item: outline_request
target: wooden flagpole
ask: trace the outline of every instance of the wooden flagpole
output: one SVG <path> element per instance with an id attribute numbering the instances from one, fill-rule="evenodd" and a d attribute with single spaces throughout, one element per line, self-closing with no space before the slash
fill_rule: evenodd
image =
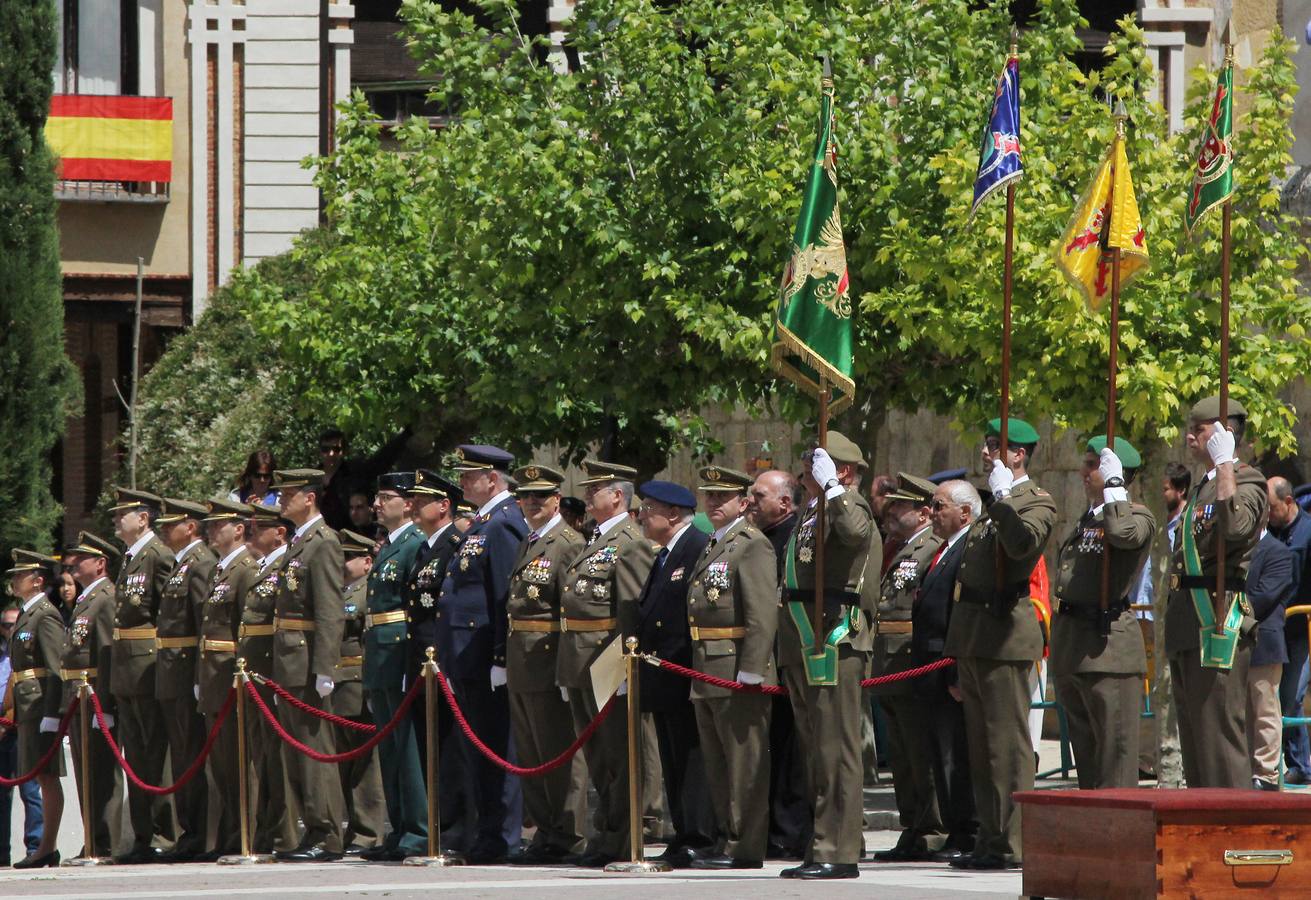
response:
<path id="1" fill-rule="evenodd" d="M 1232 197 L 1225 199 L 1222 209 L 1221 307 L 1220 312 L 1220 363 L 1219 414 L 1221 427 L 1228 427 L 1230 332 L 1231 229 Z M 1216 528 L 1215 533 L 1216 556 L 1217 562 L 1216 591 L 1213 603 L 1216 635 L 1223 635 L 1225 618 L 1227 613 L 1225 576 L 1226 562 L 1226 552 L 1223 528 Z M 1225 66 L 1231 66 L 1233 59 L 1230 25 L 1226 27 L 1225 52 Z"/>
<path id="2" fill-rule="evenodd" d="M 1114 452 L 1117 411 L 1118 347 L 1119 342 L 1121 251 L 1117 246 L 1111 250 L 1111 297 L 1108 369 L 1106 446 Z M 1101 613 L 1106 613 L 1110 604 L 1110 549 L 1103 536 L 1100 603 Z M 1116 142 L 1124 141 L 1127 114 L 1122 101 L 1117 100 L 1114 114 L 1116 121 Z"/>
<path id="3" fill-rule="evenodd" d="M 1000 458 L 1005 466 L 1009 469 L 1009 432 L 1013 271 L 1016 181 L 1013 177 L 1006 185 L 1006 205 L 1003 292 L 1003 328 L 1002 339 L 1000 427 Z M 1005 584 L 1005 557 L 1000 542 L 996 542 L 995 587 L 999 593 Z M 1010 57 L 1018 57 L 1018 29 L 1013 28 L 1011 34 Z"/>
<path id="4" fill-rule="evenodd" d="M 812 615 L 812 628 L 813 634 L 812 653 L 817 655 L 823 652 L 825 643 L 824 625 L 824 547 L 826 535 L 826 502 L 824 485 L 819 485 L 816 513 L 816 533 L 814 567 L 815 594 Z M 830 388 L 827 378 L 821 373 L 820 385 L 818 436 L 818 447 L 826 450 L 829 413 Z M 826 81 L 832 79 L 831 58 L 826 51 L 822 56 L 823 76 Z"/>

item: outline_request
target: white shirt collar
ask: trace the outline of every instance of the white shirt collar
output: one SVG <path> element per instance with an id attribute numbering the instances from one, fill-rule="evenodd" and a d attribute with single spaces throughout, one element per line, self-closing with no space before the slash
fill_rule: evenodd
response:
<path id="1" fill-rule="evenodd" d="M 303 537 L 306 531 L 316 523 L 322 519 L 321 513 L 317 513 L 295 530 L 294 536 L 297 538 Z"/>
<path id="2" fill-rule="evenodd" d="M 487 515 L 493 509 L 507 498 L 512 496 L 508 490 L 503 490 L 489 500 L 479 508 L 478 515 L 483 516 Z"/>
<path id="3" fill-rule="evenodd" d="M 1210 480 L 1215 477 L 1217 471 L 1217 467 L 1211 467 L 1203 478 L 1203 482 L 1206 482 Z"/>
<path id="4" fill-rule="evenodd" d="M 1026 474 L 1014 479 L 1012 485 L 1012 489 L 1020 485 L 1021 484 L 1030 480 L 1029 476 Z"/>
<path id="5" fill-rule="evenodd" d="M 100 582 L 108 580 L 106 576 L 100 576 L 81 591 L 76 602 L 80 602 L 88 596 L 91 592 Z"/>
<path id="6" fill-rule="evenodd" d="M 743 518 L 740 516 L 715 531 L 712 536 L 712 540 L 717 541 L 722 540 L 727 532 Z"/>
<path id="7" fill-rule="evenodd" d="M 37 593 L 25 601 L 22 608 L 24 613 L 28 611 L 42 599 L 46 599 L 46 595 L 43 593 Z"/>
<path id="8" fill-rule="evenodd" d="M 558 512 L 541 527 L 533 530 L 535 530 L 539 539 L 545 536 L 562 521 L 562 517 Z"/>
<path id="9" fill-rule="evenodd" d="M 675 533 L 665 545 L 665 549 L 671 553 L 677 543 L 688 530 L 692 524 L 689 522 L 678 529 Z"/>
<path id="10" fill-rule="evenodd" d="M 261 572 L 265 571 L 283 555 L 286 553 L 288 544 L 282 544 L 276 548 L 261 560 L 260 567 Z"/>
<path id="11" fill-rule="evenodd" d="M 628 511 L 624 510 L 599 525 L 598 530 L 598 538 L 603 537 L 619 525 L 630 517 Z"/>
<path id="12" fill-rule="evenodd" d="M 432 534 L 427 537 L 427 543 L 429 547 L 434 546 L 437 540 L 450 528 L 453 523 L 449 522 L 440 527 Z"/>
<path id="13" fill-rule="evenodd" d="M 407 522 L 395 530 L 389 533 L 389 542 L 393 543 L 409 529 L 415 527 L 412 522 Z"/>
<path id="14" fill-rule="evenodd" d="M 217 572 L 223 572 L 233 560 L 246 548 L 244 544 L 238 544 L 237 547 L 220 560 L 217 566 Z"/>
<path id="15" fill-rule="evenodd" d="M 1090 506 L 1089 511 L 1093 517 L 1100 515 L 1104 509 L 1105 503 L 1100 503 L 1093 506 Z"/>
<path id="16" fill-rule="evenodd" d="M 128 556 L 134 556 L 156 535 L 148 529 L 139 539 L 128 548 L 127 553 Z"/>
<path id="17" fill-rule="evenodd" d="M 180 559 L 185 556 L 196 546 L 203 542 L 199 539 L 194 540 L 179 551 L 175 556 L 176 559 Z"/>
<path id="18" fill-rule="evenodd" d="M 920 529 L 918 530 L 907 539 L 906 544 L 913 543 L 921 535 L 926 531 L 931 530 L 931 523 L 925 525 Z"/>
<path id="19" fill-rule="evenodd" d="M 968 532 L 973 523 L 964 527 L 959 530 L 948 539 L 943 552 L 950 549 L 960 538 Z"/>

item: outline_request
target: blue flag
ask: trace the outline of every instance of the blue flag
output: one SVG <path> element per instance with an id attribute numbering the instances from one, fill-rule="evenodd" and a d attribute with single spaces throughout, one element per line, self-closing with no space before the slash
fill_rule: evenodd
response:
<path id="1" fill-rule="evenodd" d="M 971 213 L 972 217 L 984 199 L 1013 179 L 1020 177 L 1023 172 L 1020 143 L 1020 105 L 1018 59 L 1014 54 L 1008 60 L 998 79 L 991 113 L 982 137 L 979 166 L 974 186 L 974 199 Z"/>

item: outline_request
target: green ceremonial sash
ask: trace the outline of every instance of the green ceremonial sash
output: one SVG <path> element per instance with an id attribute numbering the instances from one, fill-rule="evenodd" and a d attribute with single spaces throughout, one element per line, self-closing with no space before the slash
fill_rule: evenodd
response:
<path id="1" fill-rule="evenodd" d="M 1217 632 L 1213 606 L 1209 592 L 1204 588 L 1192 587 L 1189 592 L 1200 627 L 1200 663 L 1202 667 L 1228 670 L 1232 668 L 1240 634 L 1239 630 L 1243 617 L 1243 611 L 1239 599 L 1243 596 L 1241 591 L 1237 593 L 1226 614 L 1222 632 Z M 1190 576 L 1203 575 L 1201 561 L 1196 546 L 1193 529 L 1194 496 L 1187 505 L 1181 527 L 1185 573 Z"/>
<path id="2" fill-rule="evenodd" d="M 807 683 L 812 686 L 829 686 L 837 684 L 838 643 L 847 636 L 850 629 L 850 618 L 845 616 L 826 637 L 823 651 L 818 654 L 813 654 L 814 634 L 808 610 L 802 601 L 789 601 L 787 605 L 790 617 L 798 633 L 802 645 Z M 798 585 L 795 569 L 795 544 L 798 527 L 790 536 L 786 551 L 784 573 L 785 588 L 797 591 Z"/>

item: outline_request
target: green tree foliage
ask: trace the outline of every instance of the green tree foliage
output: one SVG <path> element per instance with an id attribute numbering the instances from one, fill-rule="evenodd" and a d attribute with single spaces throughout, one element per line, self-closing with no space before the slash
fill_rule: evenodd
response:
<path id="1" fill-rule="evenodd" d="M 676 443 L 713 450 L 696 411 L 725 402 L 813 417 L 813 405 L 771 382 L 766 360 L 778 278 L 787 256 L 818 107 L 818 51 L 831 51 L 837 85 L 843 218 L 857 309 L 857 382 L 866 422 L 887 406 L 936 409 L 972 426 L 996 409 L 1000 344 L 1002 211 L 996 200 L 966 225 L 979 136 L 1010 27 L 1006 4 L 948 0 L 755 1 L 588 0 L 579 4 L 571 32 L 583 69 L 561 76 L 543 63 L 545 45 L 524 43 L 506 0 L 481 1 L 486 26 L 428 0 L 406 0 L 404 12 L 413 51 L 454 115 L 438 130 L 413 119 L 395 134 L 400 153 L 383 146 L 379 127 L 359 98 L 344 111 L 336 152 L 317 171 L 337 243 L 293 251 L 313 279 L 304 295 L 270 283 L 259 289 L 256 328 L 286 353 L 298 396 L 321 415 L 369 432 L 426 415 L 516 447 L 558 442 L 569 452 L 600 439 L 609 453 L 655 469 Z M 1169 138 L 1163 111 L 1145 99 L 1152 76 L 1140 28 L 1126 20 L 1101 73 L 1085 77 L 1070 59 L 1079 44 L 1074 4 L 1044 0 L 1021 39 L 1026 176 L 1018 197 L 1014 401 L 1018 412 L 1094 431 L 1104 418 L 1106 324 L 1077 303 L 1055 268 L 1051 250 L 1113 132 L 1105 96 L 1122 96 L 1132 116 L 1129 147 L 1154 266 L 1124 298 L 1121 419 L 1131 435 L 1170 438 L 1182 408 L 1215 387 L 1218 247 L 1211 225 L 1198 243 L 1181 246 L 1182 210 L 1208 78 L 1197 75 L 1187 134 Z M 1276 448 L 1291 446 L 1290 413 L 1273 395 L 1311 362 L 1299 325 L 1311 311 L 1290 278 L 1304 250 L 1279 212 L 1272 183 L 1287 162 L 1293 74 L 1289 46 L 1279 39 L 1245 79 L 1249 113 L 1238 121 L 1238 191 L 1234 217 L 1235 394 L 1249 404 L 1254 433 Z"/>
<path id="2" fill-rule="evenodd" d="M 4 46 L 4 61 L 0 65 L 0 385 L 0 511 L 0 549 L 6 556 L 15 545 L 49 550 L 60 510 L 51 492 L 51 455 L 77 392 L 73 368 L 65 352 L 63 340 L 63 304 L 55 210 L 53 162 L 43 135 L 51 94 L 51 73 L 55 57 L 55 10 L 49 0 L 21 0 L 10 5 L 0 20 L 0 46 Z"/>

